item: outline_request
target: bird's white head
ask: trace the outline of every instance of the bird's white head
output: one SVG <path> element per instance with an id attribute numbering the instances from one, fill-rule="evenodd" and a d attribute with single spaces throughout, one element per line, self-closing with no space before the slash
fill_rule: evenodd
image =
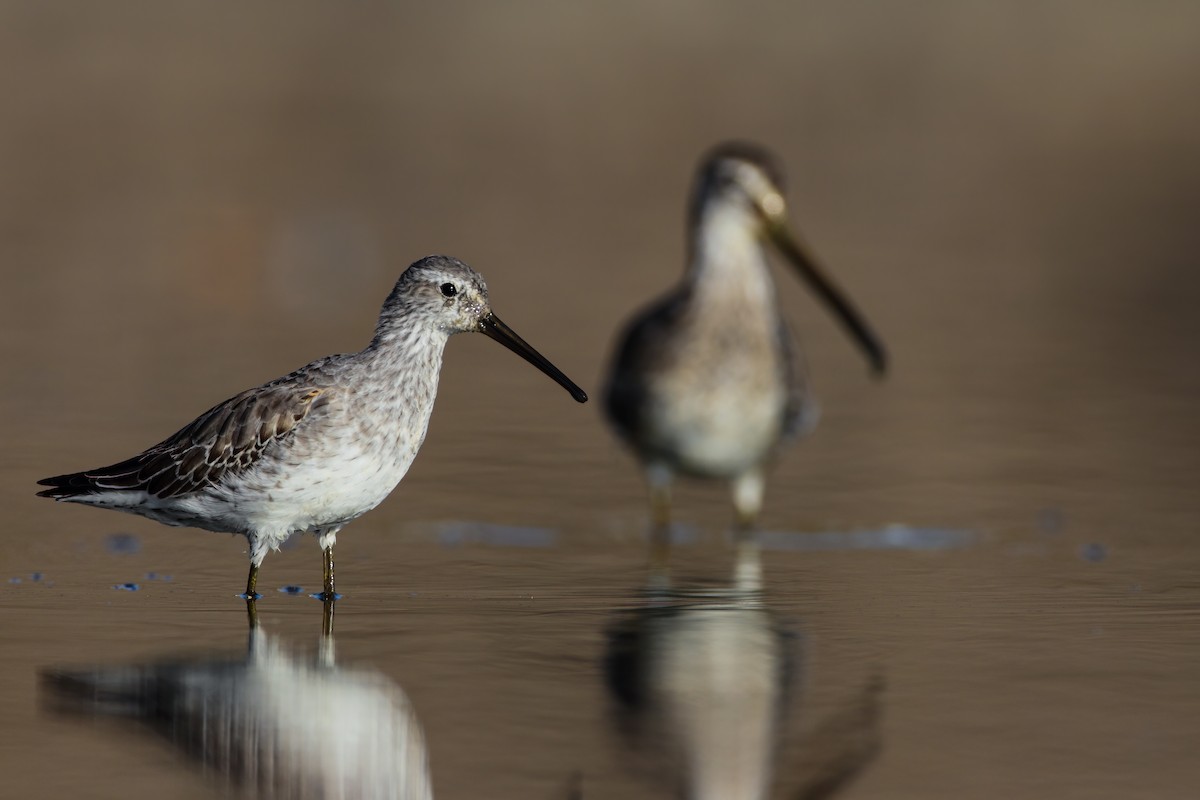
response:
<path id="1" fill-rule="evenodd" d="M 417 325 L 434 329 L 446 335 L 480 330 L 480 321 L 491 312 L 486 283 L 482 276 L 466 264 L 449 256 L 433 255 L 421 259 L 414 263 L 401 275 L 384 304 L 380 317 L 380 330 L 390 326 L 402 319 L 410 326 Z"/>
<path id="2" fill-rule="evenodd" d="M 500 320 L 492 311 L 486 283 L 481 275 L 461 261 L 445 255 L 430 255 L 415 262 L 401 275 L 382 308 L 373 345 L 378 348 L 393 342 L 411 341 L 413 336 L 440 337 L 441 343 L 452 334 L 477 331 L 495 340 L 537 367 L 565 388 L 578 402 L 586 402 L 587 395 L 550 362 Z"/>

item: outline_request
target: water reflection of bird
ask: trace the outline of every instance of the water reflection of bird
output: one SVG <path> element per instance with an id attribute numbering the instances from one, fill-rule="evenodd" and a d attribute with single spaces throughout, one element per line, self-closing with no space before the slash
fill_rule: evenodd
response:
<path id="1" fill-rule="evenodd" d="M 620 727 L 642 755 L 651 752 L 667 761 L 682 798 L 738 800 L 768 797 L 783 699 L 794 662 L 790 645 L 800 640 L 788 637 L 762 602 L 760 593 L 739 588 L 688 594 L 660 587 L 650 592 L 645 605 L 624 613 L 610 630 L 606 669 L 610 689 L 621 704 Z"/>
<path id="2" fill-rule="evenodd" d="M 334 663 L 331 604 L 326 603 L 326 629 L 317 658 L 295 657 L 252 621 L 248 654 L 240 658 L 199 659 L 96 669 L 47 670 L 42 675 L 53 702 L 60 710 L 104 713 L 144 719 L 184 750 L 236 784 L 276 798 L 398 798 L 420 800 L 433 797 L 424 734 L 404 691 L 387 677 L 369 668 L 341 668 Z"/>
<path id="3" fill-rule="evenodd" d="M 783 752 L 801 659 L 803 639 L 783 626 L 758 591 L 743 583 L 750 572 L 742 565 L 732 587 L 685 592 L 660 585 L 649 591 L 644 605 L 621 613 L 609 630 L 606 669 L 609 688 L 619 702 L 618 727 L 641 757 L 662 760 L 679 796 L 691 800 L 759 800 L 774 795 L 813 799 L 833 797 L 872 760 L 879 748 L 878 679 L 872 679 L 847 710 L 831 717 L 810 737 Z"/>
<path id="4" fill-rule="evenodd" d="M 862 347 L 875 371 L 883 374 L 887 360 L 882 344 L 852 305 L 819 269 L 788 229 L 781 173 L 777 161 L 763 149 L 745 144 L 725 144 L 711 151 L 699 167 L 689 209 L 689 260 L 681 283 L 631 321 L 616 350 L 607 388 L 606 410 L 615 428 L 642 461 L 649 484 L 658 558 L 664 560 L 670 517 L 670 487 L 675 474 L 732 480 L 737 532 L 744 542 L 753 528 L 762 505 L 765 463 L 784 441 L 813 427 L 817 413 L 780 310 L 762 246 L 767 239 L 786 256 Z"/>
<path id="5" fill-rule="evenodd" d="M 267 553 L 296 532 L 313 532 L 324 553 L 324 598 L 334 597 L 333 550 L 336 534 L 344 525 L 378 505 L 405 475 L 424 439 L 433 406 L 444 348 L 450 335 L 474 330 L 493 338 L 545 372 L 583 403 L 587 394 L 492 314 L 485 280 L 464 263 L 444 256 L 431 256 L 414 263 L 400 277 L 381 310 L 373 341 L 359 353 L 321 358 L 288 375 L 242 393 L 212 408 L 169 438 L 138 455 L 111 466 L 44 479 L 42 496 L 138 514 L 166 524 L 243 534 L 249 539 L 250 568 L 246 588 L 246 599 L 255 600 L 258 570 Z"/>

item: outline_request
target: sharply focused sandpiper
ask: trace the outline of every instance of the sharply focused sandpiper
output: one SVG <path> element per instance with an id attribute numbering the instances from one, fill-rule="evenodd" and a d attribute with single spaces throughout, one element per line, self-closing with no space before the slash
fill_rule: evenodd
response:
<path id="1" fill-rule="evenodd" d="M 249 542 L 250 566 L 245 596 L 255 600 L 258 570 L 267 553 L 295 533 L 314 532 L 324 553 L 324 600 L 335 598 L 333 548 L 338 530 L 379 504 L 405 475 L 425 437 L 436 392 L 444 347 L 452 334 L 474 331 L 493 338 L 553 378 L 582 404 L 587 394 L 491 313 L 485 280 L 464 262 L 436 254 L 415 262 L 401 275 L 383 306 L 372 341 L 362 352 L 324 357 L 280 378 L 237 395 L 211 409 L 162 442 L 129 459 L 107 467 L 44 479 L 38 483 L 52 487 L 38 495 L 142 515 L 162 523 L 245 535 Z"/>
<path id="2" fill-rule="evenodd" d="M 860 315 L 816 265 L 788 229 L 781 171 L 776 159 L 758 146 L 731 142 L 714 148 L 700 164 L 690 202 L 688 266 L 681 282 L 631 321 L 616 351 L 606 392 L 606 412 L 620 436 L 633 448 L 643 464 L 650 488 L 656 561 L 664 563 L 670 519 L 670 488 L 675 474 L 732 481 L 737 531 L 742 542 L 752 530 L 762 505 L 765 464 L 785 441 L 812 428 L 817 413 L 779 305 L 762 244 L 768 239 L 786 256 L 862 347 L 875 372 L 884 373 L 887 359 L 883 346 Z"/>

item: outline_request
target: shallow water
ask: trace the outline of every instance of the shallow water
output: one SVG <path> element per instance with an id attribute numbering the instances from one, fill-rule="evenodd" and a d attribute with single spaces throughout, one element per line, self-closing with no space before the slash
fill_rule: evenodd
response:
<path id="1" fill-rule="evenodd" d="M 1200 492 L 1200 326 L 1195 213 L 1200 192 L 1197 13 L 1189 4 L 1158 4 L 1156 13 L 1067 3 L 1035 8 L 926 4 L 893 11 L 840 4 L 699 6 L 652 15 L 529 4 L 524 15 L 375 6 L 233 19 L 202 5 L 60 9 L 17 3 L 0 9 L 0 84 L 13 109 L 0 134 L 0 356 L 8 382 L 0 397 L 0 610 L 0 756 L 6 797 L 211 797 L 242 790 L 222 758 L 195 747 L 197 713 L 163 703 L 226 663 L 210 699 L 244 735 L 212 736 L 232 753 L 271 751 L 280 793 L 316 797 L 319 779 L 286 769 L 288 748 L 337 718 L 335 741 L 399 736 L 404 784 L 440 798 L 590 798 L 737 795 L 729 776 L 778 798 L 1192 797 L 1200 776 L 1193 743 L 1200 734 Z M 156 441 L 217 401 L 323 354 L 360 347 L 396 274 L 420 254 L 446 250 L 482 270 L 500 316 L 596 397 L 617 323 L 679 272 L 683 197 L 698 152 L 730 134 L 758 138 L 779 151 L 790 170 L 797 226 L 886 338 L 896 363 L 886 382 L 871 381 L 853 349 L 782 269 L 775 276 L 803 341 L 824 411 L 818 432 L 781 456 L 767 490 L 761 600 L 734 594 L 727 494 L 720 485 L 680 487 L 672 592 L 647 590 L 644 493 L 633 463 L 606 432 L 596 401 L 580 407 L 546 378 L 481 336 L 451 341 L 430 435 L 411 472 L 389 500 L 340 535 L 333 651 L 321 635 L 320 551 L 306 538 L 268 556 L 260 581 L 260 648 L 247 652 L 244 541 L 34 498 L 37 478 L 114 461 Z M 331 717 L 298 701 L 328 695 L 380 712 Z M 129 690 L 129 676 L 159 675 L 154 703 Z M 262 682 L 294 690 L 297 703 L 268 702 Z M 80 680 L 123 690 L 93 704 Z M 47 676 L 77 680 L 65 695 Z"/>

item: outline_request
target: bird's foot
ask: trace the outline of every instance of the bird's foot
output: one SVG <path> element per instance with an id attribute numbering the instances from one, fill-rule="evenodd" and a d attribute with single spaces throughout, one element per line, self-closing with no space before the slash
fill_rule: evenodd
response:
<path id="1" fill-rule="evenodd" d="M 248 592 L 243 592 L 234 596 L 240 599 L 248 601 L 255 601 L 262 598 L 262 595 L 256 592 L 246 593 Z"/>
<path id="2" fill-rule="evenodd" d="M 310 594 L 310 597 L 325 602 L 340 600 L 343 596 L 341 593 L 325 591 Z"/>

